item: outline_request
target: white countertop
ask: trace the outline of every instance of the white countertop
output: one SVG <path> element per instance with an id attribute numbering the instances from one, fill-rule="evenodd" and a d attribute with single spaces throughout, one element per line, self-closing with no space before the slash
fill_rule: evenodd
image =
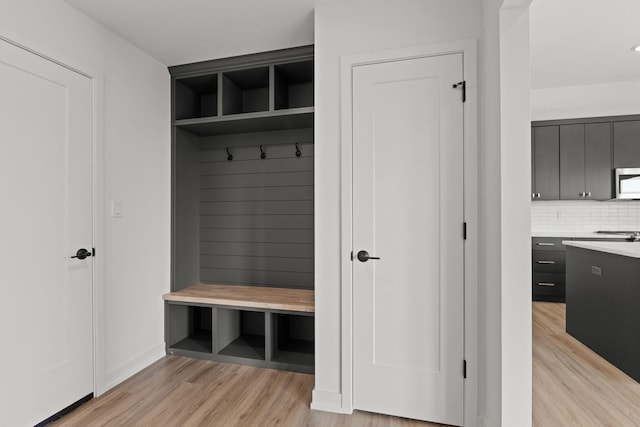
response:
<path id="1" fill-rule="evenodd" d="M 556 237 L 579 238 L 606 239 L 615 238 L 622 238 L 626 237 L 625 235 L 603 234 L 597 233 L 594 231 L 532 231 L 532 237 Z"/>
<path id="2" fill-rule="evenodd" d="M 562 242 L 564 245 L 614 254 L 624 256 L 636 258 L 640 258 L 640 242 L 609 242 L 587 241 L 577 241 L 570 240 Z"/>

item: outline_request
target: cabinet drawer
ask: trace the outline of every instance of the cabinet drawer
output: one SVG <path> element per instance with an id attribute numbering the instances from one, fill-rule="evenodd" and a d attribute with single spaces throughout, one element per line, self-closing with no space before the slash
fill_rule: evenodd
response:
<path id="1" fill-rule="evenodd" d="M 543 251 L 532 251 L 532 272 L 549 273 L 558 273 L 565 274 L 565 263 L 566 253 L 561 251 L 552 251 L 547 250 Z"/>
<path id="2" fill-rule="evenodd" d="M 570 240 L 569 238 L 563 237 L 554 238 L 548 237 L 532 237 L 532 250 L 535 251 L 539 250 L 552 251 L 565 251 L 566 247 L 562 243 L 563 240 Z"/>
<path id="3" fill-rule="evenodd" d="M 565 294 L 565 274 L 534 273 L 533 276 L 532 291 L 534 299 L 541 296 L 555 296 L 564 298 Z"/>

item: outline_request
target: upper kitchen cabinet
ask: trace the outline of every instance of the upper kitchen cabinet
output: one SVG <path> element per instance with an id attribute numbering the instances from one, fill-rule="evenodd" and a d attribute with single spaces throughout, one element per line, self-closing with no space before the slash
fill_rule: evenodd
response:
<path id="1" fill-rule="evenodd" d="M 636 168 L 640 167 L 640 120 L 630 120 L 628 121 L 618 121 L 613 123 L 614 159 L 614 168 Z"/>
<path id="2" fill-rule="evenodd" d="M 590 123 L 582 124 L 559 125 L 560 157 L 560 199 L 565 200 L 607 200 L 611 198 L 612 185 L 611 160 L 611 123 Z"/>
<path id="3" fill-rule="evenodd" d="M 559 126 L 534 126 L 532 132 L 532 199 L 537 200 L 558 200 L 560 195 L 559 187 L 559 164 L 560 160 L 559 141 Z"/>

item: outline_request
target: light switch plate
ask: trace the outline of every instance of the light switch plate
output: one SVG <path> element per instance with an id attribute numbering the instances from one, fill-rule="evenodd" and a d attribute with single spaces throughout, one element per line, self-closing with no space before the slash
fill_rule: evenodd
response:
<path id="1" fill-rule="evenodd" d="M 112 201 L 112 218 L 122 218 L 123 214 L 123 203 L 120 201 Z"/>

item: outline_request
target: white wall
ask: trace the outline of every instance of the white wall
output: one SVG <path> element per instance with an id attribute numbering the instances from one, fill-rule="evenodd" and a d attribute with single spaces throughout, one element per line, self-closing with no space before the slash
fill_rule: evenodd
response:
<path id="1" fill-rule="evenodd" d="M 640 114 L 640 81 L 630 81 L 626 82 L 616 82 L 578 86 L 533 89 L 531 93 L 531 108 L 532 120 L 546 120 L 591 117 Z"/>
<path id="2" fill-rule="evenodd" d="M 161 295 L 169 290 L 170 135 L 169 76 L 165 66 L 80 13 L 60 0 L 0 0 L 0 34 L 56 59 L 104 76 L 104 213 L 105 217 L 104 250 L 96 254 L 104 266 L 104 291 L 102 312 L 104 316 L 104 343 L 98 343 L 99 358 L 98 375 L 99 392 L 114 385 L 161 356 L 163 352 L 163 309 Z M 123 201 L 123 218 L 117 220 L 109 218 L 110 200 Z"/>
<path id="3" fill-rule="evenodd" d="M 340 306 L 341 300 L 340 239 L 340 93 L 339 58 L 343 55 L 470 38 L 480 40 L 479 171 L 479 227 L 477 231 L 480 244 L 479 298 L 480 384 L 480 423 L 489 426 L 500 426 L 502 404 L 511 402 L 508 397 L 503 403 L 501 364 L 501 259 L 501 245 L 513 243 L 508 239 L 501 239 L 501 165 L 500 122 L 499 11 L 503 0 L 406 0 L 391 2 L 380 0 L 365 1 L 356 0 L 348 2 L 316 8 L 316 86 L 315 167 L 316 203 L 316 383 L 313 402 L 319 406 L 341 405 L 341 332 Z M 530 405 L 530 383 L 525 376 L 521 392 L 511 388 L 513 402 L 519 402 L 516 409 Z M 519 202 L 512 221 L 521 229 L 529 218 L 527 198 L 524 223 Z M 528 149 L 526 137 L 512 143 L 521 146 L 513 151 L 519 156 Z M 512 385 L 518 380 L 510 376 L 528 362 L 526 357 L 520 364 L 516 363 L 508 373 Z M 530 125 L 526 121 L 512 133 L 518 135 Z M 530 421 L 530 412 L 523 411 L 521 426 Z M 528 182 L 526 167 L 522 174 L 523 182 L 505 195 Z M 527 158 L 517 158 L 517 164 L 529 163 Z M 519 332 L 530 339 L 530 329 Z M 477 420 L 467 420 L 471 426 Z"/>
<path id="4" fill-rule="evenodd" d="M 480 145 L 478 152 L 478 167 L 479 251 L 479 288 L 478 292 L 479 326 L 478 349 L 480 370 L 479 375 L 479 425 L 489 427 L 501 425 L 501 410 L 502 400 L 501 383 L 502 379 L 501 340 L 501 266 L 500 257 L 496 255 L 501 253 L 501 192 L 500 95 L 500 25 L 499 16 L 502 0 L 484 0 L 483 5 L 483 30 L 480 56 L 479 123 Z"/>
<path id="5" fill-rule="evenodd" d="M 500 13 L 500 41 L 501 151 L 501 292 L 502 299 L 501 314 L 501 374 L 501 391 L 502 395 L 501 420 L 503 426 L 530 426 L 532 415 L 532 315 L 530 283 L 531 272 L 530 249 L 530 194 L 531 182 L 530 107 L 529 12 L 528 7 L 503 8 Z"/>

